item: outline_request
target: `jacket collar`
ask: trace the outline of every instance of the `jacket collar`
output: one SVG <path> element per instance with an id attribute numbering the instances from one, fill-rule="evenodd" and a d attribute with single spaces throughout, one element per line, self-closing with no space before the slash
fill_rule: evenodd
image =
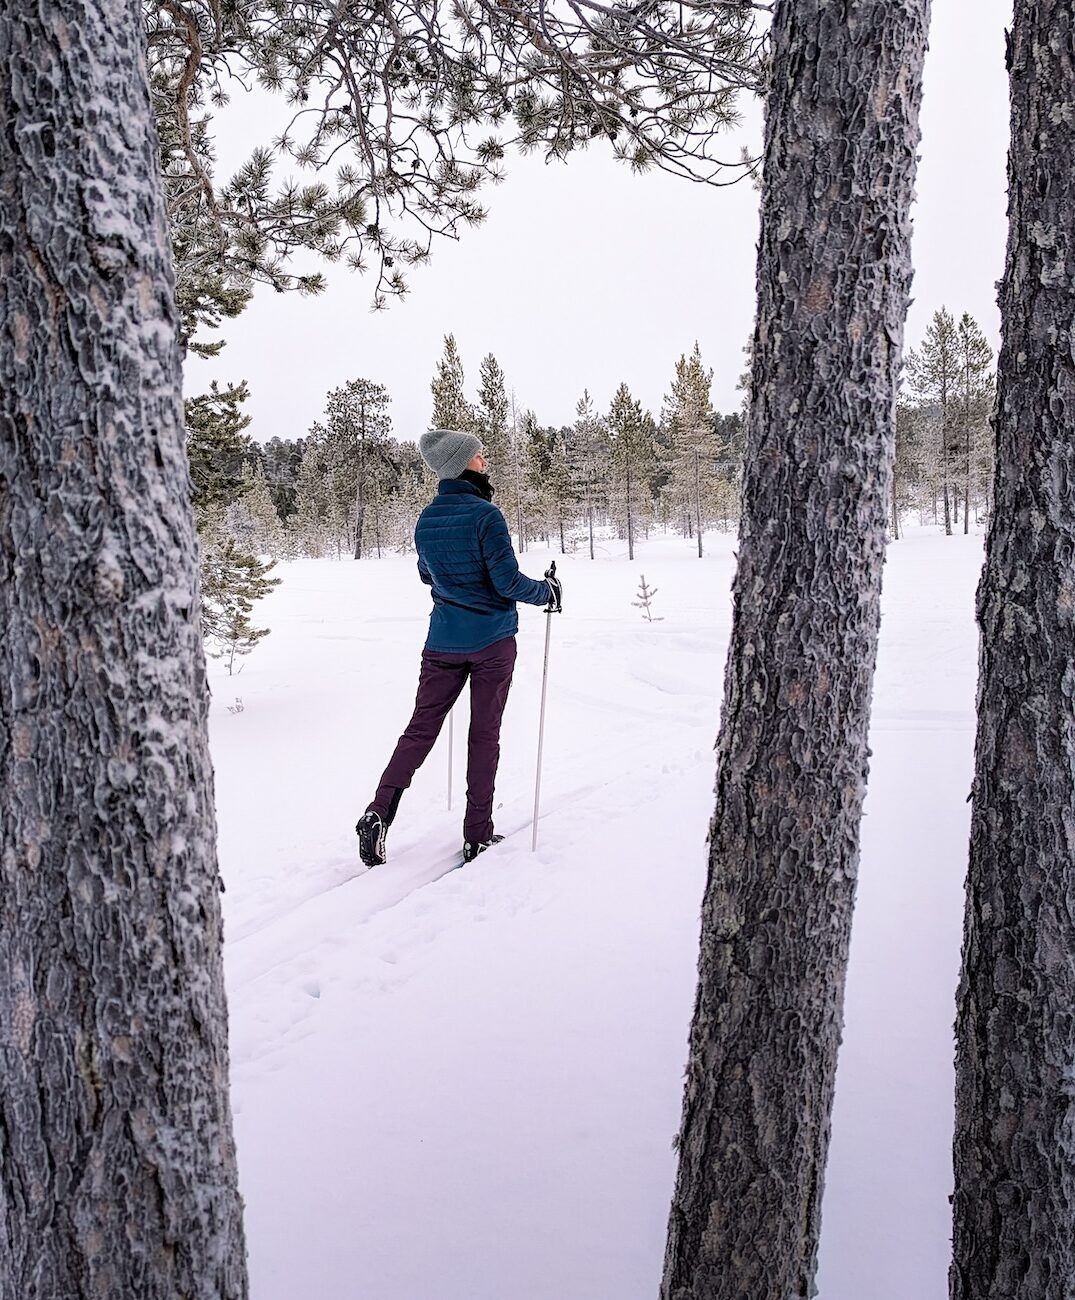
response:
<path id="1" fill-rule="evenodd" d="M 459 494 L 472 494 L 476 496 L 480 496 L 478 488 L 466 480 L 456 478 L 440 480 L 438 486 L 438 495 Z"/>

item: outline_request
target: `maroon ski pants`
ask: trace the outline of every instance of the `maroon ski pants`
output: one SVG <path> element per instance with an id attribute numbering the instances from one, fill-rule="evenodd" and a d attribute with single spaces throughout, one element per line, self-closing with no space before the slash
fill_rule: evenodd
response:
<path id="1" fill-rule="evenodd" d="M 450 654 L 424 650 L 414 712 L 393 753 L 369 808 L 391 825 L 403 790 L 409 787 L 415 773 L 431 751 L 445 719 L 465 685 L 470 680 L 471 717 L 468 740 L 467 801 L 463 832 L 467 842 L 486 842 L 493 833 L 492 810 L 495 778 L 500 754 L 499 740 L 501 724 L 516 658 L 516 639 L 511 635 L 471 654 Z"/>

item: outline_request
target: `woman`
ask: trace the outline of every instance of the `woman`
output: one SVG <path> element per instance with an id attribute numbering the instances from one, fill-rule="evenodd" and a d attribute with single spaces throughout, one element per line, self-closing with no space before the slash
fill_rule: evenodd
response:
<path id="1" fill-rule="evenodd" d="M 463 830 L 465 863 L 504 838 L 493 831 L 492 811 L 501 722 L 516 659 L 517 601 L 559 610 L 562 587 L 551 569 L 542 582 L 521 574 L 504 516 L 492 502 L 493 490 L 478 437 L 464 431 L 437 429 L 421 435 L 420 454 L 439 478 L 437 497 L 422 511 L 415 531 L 419 576 L 431 587 L 434 604 L 425 645 L 414 712 L 393 753 L 372 801 L 356 825 L 362 862 L 370 867 L 386 862 L 385 841 L 403 793 L 435 743 L 443 722 L 469 678 L 471 686 L 471 720 L 468 741 L 468 791 Z"/>

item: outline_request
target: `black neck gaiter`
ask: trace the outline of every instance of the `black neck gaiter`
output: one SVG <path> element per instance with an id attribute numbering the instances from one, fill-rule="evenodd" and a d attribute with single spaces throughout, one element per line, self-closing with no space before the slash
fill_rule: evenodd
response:
<path id="1" fill-rule="evenodd" d="M 470 469 L 466 469 L 458 476 L 462 479 L 476 487 L 483 498 L 491 503 L 494 491 L 488 475 Z"/>

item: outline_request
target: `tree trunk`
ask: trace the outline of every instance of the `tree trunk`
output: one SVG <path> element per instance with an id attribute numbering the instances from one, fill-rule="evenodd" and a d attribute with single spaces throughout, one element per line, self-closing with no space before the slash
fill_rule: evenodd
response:
<path id="1" fill-rule="evenodd" d="M 700 489 L 699 466 L 699 457 L 697 449 L 694 454 L 695 503 L 697 531 L 697 553 L 699 558 L 703 558 L 703 536 L 700 512 Z"/>
<path id="2" fill-rule="evenodd" d="M 356 502 L 356 515 L 354 529 L 354 559 L 358 560 L 362 559 L 362 539 L 364 527 L 365 510 L 360 493 Z"/>
<path id="3" fill-rule="evenodd" d="M 951 1300 L 1071 1300 L 1075 1283 L 1075 709 L 1075 368 L 1072 327 L 1075 316 L 1075 129 L 1069 107 L 1075 99 L 1074 25 L 1070 0 L 1021 0 L 1008 47 L 1012 105 L 1009 165 L 1009 241 L 1000 297 L 1003 342 L 998 362 L 995 495 L 978 603 L 981 643 L 976 756 L 962 977 L 958 995 Z"/>
<path id="4" fill-rule="evenodd" d="M 787 1300 L 812 1294 L 858 852 L 859 820 L 868 764 L 867 735 L 895 432 L 895 396 L 910 281 L 910 219 L 929 0 L 865 0 L 851 7 L 833 0 L 779 0 L 774 9 L 747 458 L 706 895 L 703 906 L 699 977 L 663 1283 L 662 1300 Z"/>
<path id="5" fill-rule="evenodd" d="M 631 471 L 630 460 L 628 455 L 626 470 L 627 528 L 627 534 L 629 553 L 629 560 L 634 561 L 633 513 Z"/>
<path id="6" fill-rule="evenodd" d="M 354 558 L 358 560 L 362 559 L 362 546 L 365 515 L 365 459 L 366 443 L 365 420 L 365 407 L 363 403 L 360 407 L 360 432 L 358 445 L 354 540 Z"/>
<path id="7" fill-rule="evenodd" d="M 106 1297 L 110 1300 L 239 1300 L 247 1288 L 230 1110 L 212 779 L 206 736 L 207 691 L 197 609 L 197 568 L 182 417 L 180 360 L 171 263 L 143 56 L 141 6 L 134 0 L 52 0 L 47 4 L 0 3 L 0 807 L 0 1147 L 0 1295 L 6 1300 Z"/>
<path id="8" fill-rule="evenodd" d="M 594 546 L 594 513 L 592 503 L 588 508 L 589 542 L 589 548 L 591 561 L 595 559 Z"/>
<path id="9" fill-rule="evenodd" d="M 943 499 L 945 535 L 952 536 L 952 519 L 950 489 L 949 456 L 948 437 L 947 394 L 942 392 L 941 406 L 942 412 L 942 424 L 941 428 L 942 444 Z"/>
<path id="10" fill-rule="evenodd" d="M 965 430 L 965 470 L 964 493 L 964 535 L 969 534 L 969 525 L 971 490 L 971 434 L 970 417 L 968 411 L 968 418 Z"/>
<path id="11" fill-rule="evenodd" d="M 380 517 L 380 506 L 381 502 L 380 487 L 373 492 L 372 512 L 373 522 L 374 543 L 378 560 L 382 557 L 382 541 Z"/>

